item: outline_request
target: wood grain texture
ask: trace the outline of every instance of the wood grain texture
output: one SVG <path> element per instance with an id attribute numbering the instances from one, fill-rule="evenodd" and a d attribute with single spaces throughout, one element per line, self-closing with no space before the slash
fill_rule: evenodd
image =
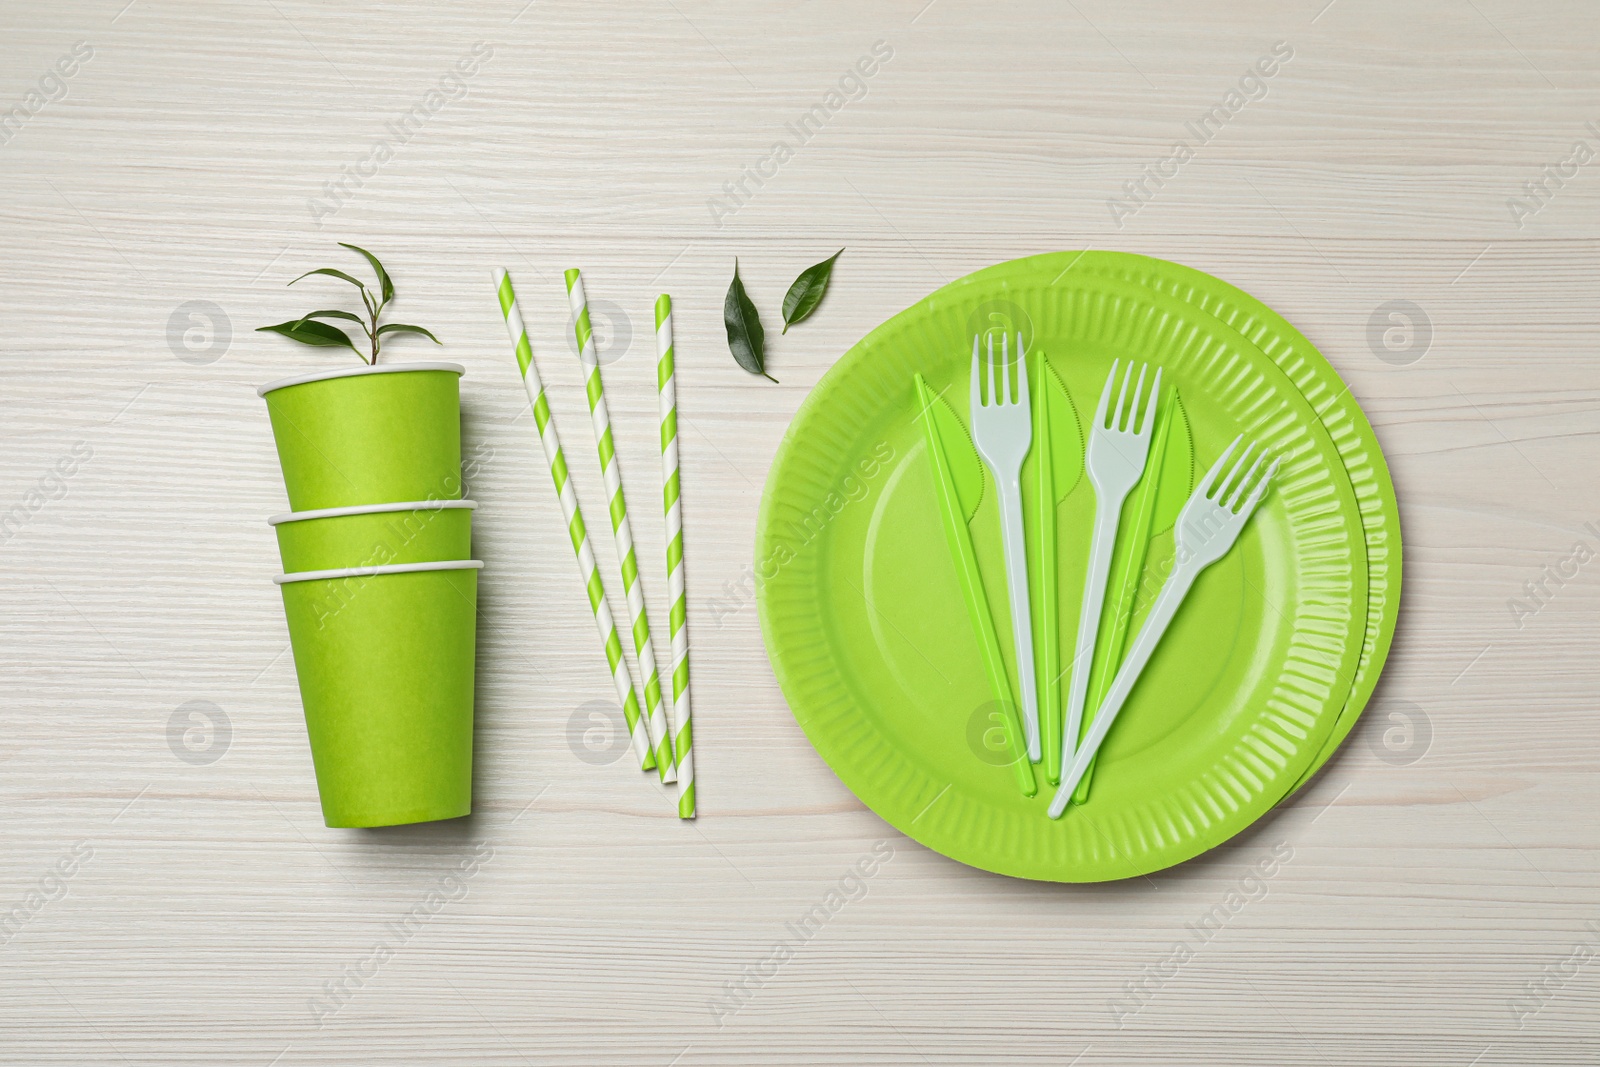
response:
<path id="1" fill-rule="evenodd" d="M 1507 606 L 1582 542 L 1600 552 L 1600 383 L 1595 277 L 1600 265 L 1600 162 L 1577 168 L 1520 227 L 1506 202 L 1583 140 L 1600 152 L 1600 12 L 1583 0 L 1200 2 L 713 4 L 705 0 L 329 6 L 291 0 L 10 2 L 0 40 L 0 111 L 22 103 L 78 40 L 94 53 L 0 148 L 0 512 L 39 488 L 53 498 L 0 546 L 7 610 L 0 614 L 0 909 L 50 895 L 0 950 L 0 1062 L 20 1064 L 1254 1064 L 1591 1065 L 1600 1057 L 1600 962 L 1563 963 L 1600 939 L 1600 706 L 1600 563 L 1585 563 L 1530 617 Z M 835 359 L 875 324 L 949 279 L 1018 255 L 1086 245 L 1149 253 L 1210 271 L 1257 295 L 1303 329 L 1343 375 L 1375 424 L 1400 490 L 1406 543 L 1405 610 L 1375 709 L 1311 787 L 1223 849 L 1151 878 L 1089 888 L 1025 884 L 963 868 L 900 837 L 854 800 L 810 749 L 771 677 L 745 578 L 764 475 L 793 411 Z M 264 517 L 286 506 L 257 384 L 327 360 L 252 329 L 313 305 L 282 283 L 333 258 L 337 239 L 378 250 L 400 282 L 397 314 L 435 330 L 461 364 L 483 578 L 476 815 L 458 822 L 376 833 L 322 828 Z M 559 276 L 581 265 L 592 297 L 624 309 L 631 342 L 606 379 L 652 613 L 666 621 L 650 312 L 657 291 L 674 294 L 701 820 L 685 826 L 625 755 L 598 767 L 574 755 L 569 724 L 608 687 L 490 290 L 492 267 L 512 270 L 589 515 L 602 507 Z M 772 386 L 733 367 L 719 313 L 734 255 L 770 326 L 793 274 L 843 245 L 830 294 L 812 320 L 771 344 Z M 1118 228 L 1108 205 L 1280 40 L 1295 53 L 1255 99 Z M 719 226 L 708 205 L 880 40 L 894 52 L 852 100 Z M 866 888 L 727 1018 L 707 1008 L 881 840 L 894 851 Z M 493 55 L 319 226 L 310 206 L 482 40 Z M 373 945 L 482 842 L 491 852 L 455 898 L 373 970 Z M 1414 363 L 1383 361 L 1367 339 L 1374 311 L 1393 299 L 1424 309 L 1432 341 Z M 225 711 L 232 733 L 220 760 L 185 763 L 167 742 L 174 711 L 199 699 Z M 1430 724 L 1409 762 L 1378 758 L 1396 707 Z M 187 301 L 215 302 L 231 336 L 186 349 Z M 350 968 L 372 971 L 337 1012 L 319 1019 L 308 1004 Z M 1252 899 L 1206 938 L 1188 928 L 1240 890 Z M 79 443 L 93 454 L 58 488 L 46 471 Z M 46 872 L 77 843 L 88 853 L 61 888 Z M 1245 880 L 1276 845 L 1293 853 L 1266 881 Z"/>

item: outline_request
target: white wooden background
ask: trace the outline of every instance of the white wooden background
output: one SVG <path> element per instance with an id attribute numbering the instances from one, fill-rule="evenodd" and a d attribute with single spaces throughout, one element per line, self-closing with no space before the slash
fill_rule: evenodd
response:
<path id="1" fill-rule="evenodd" d="M 1600 852 L 1596 841 L 1600 586 L 1599 163 L 1577 166 L 1520 227 L 1506 202 L 1583 141 L 1600 153 L 1600 11 L 1584 0 L 1383 0 L 980 4 L 941 0 L 320 5 L 297 0 L 4 2 L 0 14 L 0 109 L 43 104 L 0 145 L 0 512 L 22 505 L 27 519 L 0 547 L 0 904 L 27 917 L 0 947 L 0 1061 L 18 1064 L 1262 1064 L 1594 1064 L 1600 1055 Z M 874 325 L 949 279 L 1017 255 L 1088 246 L 1144 251 L 1219 274 L 1275 306 L 1321 346 L 1375 422 L 1401 494 L 1407 548 L 1404 616 L 1375 709 L 1312 786 L 1223 849 L 1146 880 L 1090 887 L 1026 884 L 963 868 L 898 836 L 852 798 L 805 742 L 770 675 L 744 576 L 764 477 L 791 413 L 839 354 Z M 338 359 L 252 330 L 345 296 L 336 283 L 285 291 L 286 280 L 316 265 L 356 266 L 335 240 L 372 247 L 399 278 L 397 317 L 433 328 L 468 371 L 463 388 L 483 572 L 476 814 L 450 824 L 358 833 L 321 826 L 265 517 L 286 507 L 258 383 Z M 594 754 L 570 733 L 608 688 L 488 281 L 500 264 L 514 272 L 589 513 L 601 506 L 575 362 L 567 359 L 562 268 L 583 266 L 592 298 L 624 308 L 607 377 L 649 593 L 664 623 L 650 305 L 658 290 L 676 297 L 701 820 L 684 826 L 617 748 Z M 735 255 L 770 326 L 789 279 L 843 245 L 833 290 L 813 321 L 770 345 L 775 386 L 732 365 L 718 314 Z M 1282 40 L 1294 59 L 1146 205 L 1116 228 L 1107 203 Z M 751 200 L 716 226 L 707 204 L 881 40 L 894 56 Z M 882 840 L 894 851 L 866 888 L 729 1018 L 707 1007 Z M 489 60 L 319 227 L 308 205 L 482 41 Z M 321 1025 L 310 1005 L 483 842 L 487 861 Z M 1176 970 L 1166 964 L 1190 925 L 1242 887 L 1250 900 Z M 1410 300 L 1427 320 L 1397 352 L 1368 342 L 1375 311 Z M 60 85 L 46 76 L 82 40 L 93 53 Z M 182 734 L 191 712 L 214 706 L 229 728 Z M 1507 603 L 1543 581 L 1540 610 L 1517 617 Z M 1262 882 L 1247 877 L 1278 847 L 1293 854 Z M 47 473 L 76 447 L 91 455 L 59 482 Z M 392 358 L 436 355 L 401 341 Z"/>

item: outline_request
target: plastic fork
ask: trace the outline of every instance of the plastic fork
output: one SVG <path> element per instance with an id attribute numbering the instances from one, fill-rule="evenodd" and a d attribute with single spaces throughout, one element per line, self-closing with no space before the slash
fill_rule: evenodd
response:
<path id="1" fill-rule="evenodd" d="M 1120 363 L 1114 360 L 1100 398 L 1086 449 L 1085 466 L 1096 496 L 1095 520 L 1070 679 L 1067 710 L 1062 742 L 1064 767 L 1072 765 L 1078 746 L 1098 631 L 1124 500 L 1143 475 L 1147 461 L 1162 373 L 1158 367 L 1141 415 L 1141 401 L 1149 366 L 1141 364 L 1136 384 L 1131 377 L 1135 366 L 1131 361 L 1125 367 L 1114 407 L 1111 402 Z"/>
<path id="2" fill-rule="evenodd" d="M 1012 387 L 1007 334 L 1002 334 L 1001 360 L 996 364 L 992 333 L 988 339 L 986 367 L 988 384 L 986 403 L 980 375 L 980 336 L 974 335 L 970 403 L 971 430 L 976 448 L 995 475 L 998 492 L 1018 680 L 1019 700 L 1029 760 L 1037 764 L 1042 756 L 1032 636 L 1031 611 L 1022 515 L 1020 470 L 1032 442 L 1029 385 L 1021 332 L 1015 362 L 1017 381 Z"/>
<path id="3" fill-rule="evenodd" d="M 1260 474 L 1266 453 L 1249 444 L 1229 466 L 1229 461 L 1243 438 L 1236 438 L 1194 490 L 1178 517 L 1175 534 L 1176 556 L 1173 568 L 1124 660 L 1087 734 L 1049 807 L 1049 817 L 1059 818 L 1147 663 L 1199 574 L 1229 551 L 1261 501 L 1278 467 L 1277 461 Z M 1255 461 L 1244 470 L 1253 452 Z"/>

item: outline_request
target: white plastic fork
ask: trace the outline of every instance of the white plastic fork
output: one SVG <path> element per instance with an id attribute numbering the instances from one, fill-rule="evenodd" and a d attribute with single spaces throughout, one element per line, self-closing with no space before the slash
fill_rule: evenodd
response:
<path id="1" fill-rule="evenodd" d="M 1230 467 L 1228 463 L 1243 437 L 1236 438 L 1199 483 L 1177 519 L 1175 534 L 1175 563 L 1111 685 L 1084 740 L 1049 807 L 1049 818 L 1059 818 L 1150 658 L 1199 574 L 1229 551 L 1261 501 L 1279 466 L 1276 461 L 1257 479 L 1266 451 L 1256 452 L 1254 463 L 1240 476 L 1255 447 L 1249 444 Z"/>
<path id="2" fill-rule="evenodd" d="M 1032 443 L 1032 425 L 1028 376 L 1020 331 L 1016 361 L 1017 385 L 1012 389 L 1008 359 L 1009 335 L 1002 335 L 1001 361 L 996 365 L 992 334 L 989 338 L 987 355 L 988 399 L 986 404 L 980 378 L 979 335 L 974 335 L 970 404 L 972 436 L 977 449 L 993 472 L 997 483 L 1018 679 L 1021 716 L 1030 762 L 1037 763 L 1042 759 L 1032 636 L 1031 610 L 1022 516 L 1020 469 Z"/>
<path id="3" fill-rule="evenodd" d="M 1114 407 L 1110 403 L 1120 364 L 1114 360 L 1100 399 L 1086 449 L 1085 467 L 1096 494 L 1095 520 L 1070 679 L 1066 717 L 1062 736 L 1063 768 L 1072 765 L 1078 745 L 1108 577 L 1124 502 L 1143 474 L 1148 456 L 1161 378 L 1158 367 L 1140 419 L 1140 403 L 1149 365 L 1140 365 L 1138 379 L 1129 395 L 1134 363 L 1127 363 Z"/>

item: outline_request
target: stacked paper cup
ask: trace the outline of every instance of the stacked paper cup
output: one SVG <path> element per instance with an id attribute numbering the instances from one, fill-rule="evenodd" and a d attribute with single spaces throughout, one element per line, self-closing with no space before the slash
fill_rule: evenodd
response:
<path id="1" fill-rule="evenodd" d="M 358 367 L 281 379 L 258 389 L 268 406 L 291 511 L 269 519 L 277 534 L 284 572 L 275 579 L 281 588 L 325 822 L 330 827 L 375 827 L 451 818 L 470 814 L 477 572 L 483 564 L 470 558 L 473 501 L 462 499 L 459 379 L 465 368 L 451 363 L 409 363 Z"/>

